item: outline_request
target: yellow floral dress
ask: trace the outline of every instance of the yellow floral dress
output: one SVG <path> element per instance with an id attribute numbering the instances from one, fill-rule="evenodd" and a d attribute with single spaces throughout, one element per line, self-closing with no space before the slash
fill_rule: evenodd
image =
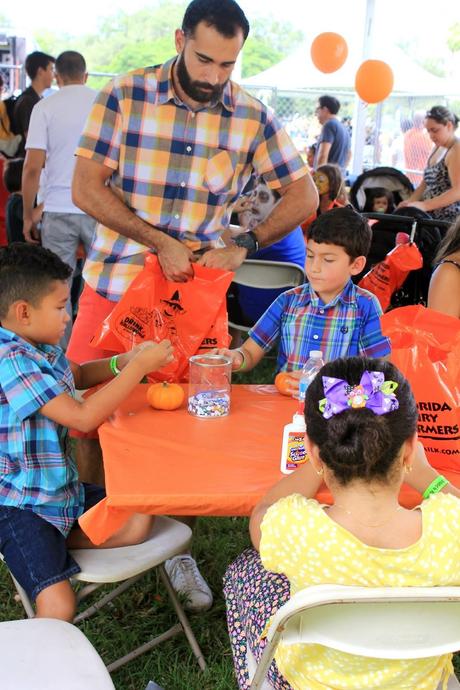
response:
<path id="1" fill-rule="evenodd" d="M 328 583 L 361 586 L 444 586 L 460 584 L 460 500 L 448 494 L 436 494 L 421 505 L 423 524 L 422 536 L 415 544 L 403 549 L 385 549 L 368 546 L 330 518 L 317 501 L 295 494 L 280 500 L 269 508 L 262 522 L 260 552 L 262 563 L 267 570 L 287 575 L 291 585 L 291 595 L 308 586 Z M 435 690 L 441 678 L 446 678 L 452 670 L 451 655 L 413 660 L 380 660 L 351 655 L 318 645 L 279 645 L 276 658 L 278 668 L 294 690 Z"/>

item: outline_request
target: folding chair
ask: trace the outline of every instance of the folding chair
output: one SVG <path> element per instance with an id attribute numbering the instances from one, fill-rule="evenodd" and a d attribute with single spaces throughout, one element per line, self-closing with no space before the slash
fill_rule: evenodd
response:
<path id="1" fill-rule="evenodd" d="M 369 588 L 346 586 L 318 585 L 300 591 L 281 607 L 273 617 L 267 637 L 267 643 L 253 677 L 250 690 L 260 690 L 265 687 L 264 680 L 279 643 L 288 644 L 318 644 L 352 654 L 368 657 L 387 659 L 415 659 L 446 654 L 460 649 L 460 587 L 433 587 Z M 448 690 L 460 689 L 460 684 L 454 677 L 449 680 Z"/>
<path id="2" fill-rule="evenodd" d="M 256 260 L 246 259 L 236 271 L 233 280 L 234 284 L 252 288 L 267 289 L 288 289 L 299 285 L 305 282 L 305 274 L 302 268 L 296 263 L 264 260 Z M 229 320 L 229 327 L 241 331 L 248 331 L 250 326 L 236 323 Z"/>
<path id="3" fill-rule="evenodd" d="M 206 666 L 203 655 L 188 621 L 187 617 L 163 565 L 166 560 L 187 550 L 192 536 L 191 528 L 176 520 L 158 515 L 155 519 L 150 537 L 143 543 L 124 547 L 101 549 L 87 549 L 71 550 L 72 555 L 82 569 L 73 579 L 90 584 L 82 588 L 76 595 L 79 602 L 103 584 L 120 582 L 121 584 L 76 616 L 73 623 L 87 619 L 137 581 L 149 570 L 157 568 L 178 617 L 180 621 L 164 632 L 107 666 L 108 671 L 112 672 L 160 643 L 180 633 L 184 632 L 201 669 L 205 670 Z M 35 614 L 31 603 L 26 593 L 16 580 L 12 578 L 28 617 L 33 618 Z"/>
<path id="4" fill-rule="evenodd" d="M 2 690 L 24 690 L 29 687 L 38 690 L 115 690 L 111 678 L 102 660 L 90 642 L 80 630 L 69 623 L 60 620 L 41 618 L 41 619 L 0 622 L 0 647 L 2 651 L 0 675 Z"/>

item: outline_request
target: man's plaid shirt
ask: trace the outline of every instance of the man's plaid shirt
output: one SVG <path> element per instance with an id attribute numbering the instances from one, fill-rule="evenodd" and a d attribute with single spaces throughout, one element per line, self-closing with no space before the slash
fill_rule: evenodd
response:
<path id="1" fill-rule="evenodd" d="M 110 183 L 129 208 L 145 221 L 188 245 L 193 250 L 215 246 L 222 232 L 229 224 L 232 207 L 254 171 L 263 176 L 271 188 L 278 189 L 306 175 L 306 168 L 292 141 L 269 109 L 232 82 L 228 82 L 219 101 L 204 106 L 196 112 L 190 110 L 175 94 L 171 78 L 174 59 L 161 66 L 140 69 L 114 79 L 98 94 L 75 154 L 96 161 L 114 170 Z M 144 264 L 146 247 L 99 224 L 85 267 L 84 279 L 103 296 L 117 301 Z"/>

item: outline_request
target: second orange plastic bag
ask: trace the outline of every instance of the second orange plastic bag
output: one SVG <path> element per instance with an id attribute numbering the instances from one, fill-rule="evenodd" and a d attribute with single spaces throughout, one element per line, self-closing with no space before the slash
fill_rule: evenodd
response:
<path id="1" fill-rule="evenodd" d="M 126 293 L 102 324 L 91 340 L 92 345 L 116 352 L 129 351 L 133 346 L 146 340 L 159 341 L 166 338 L 173 343 L 175 360 L 160 370 L 149 375 L 150 380 L 171 382 L 185 380 L 188 372 L 188 360 L 191 355 L 216 347 L 227 347 L 229 343 L 228 326 L 226 307 L 226 293 L 234 275 L 232 272 L 195 265 L 193 279 L 185 283 L 177 283 L 166 280 L 155 255 L 148 254 L 144 268 L 132 283 Z"/>
<path id="2" fill-rule="evenodd" d="M 378 298 L 383 311 L 387 309 L 390 304 L 393 293 L 401 287 L 410 271 L 420 269 L 423 265 L 423 258 L 418 248 L 413 242 L 409 244 L 399 244 L 387 254 L 384 260 L 374 265 L 366 275 L 359 281 L 359 286 L 371 292 Z"/>
<path id="3" fill-rule="evenodd" d="M 423 444 L 431 465 L 441 471 L 446 470 L 460 473 L 460 320 L 418 305 L 394 309 L 381 317 L 382 333 L 390 338 L 392 349 L 391 360 L 402 372 L 410 382 L 417 404 L 419 414 L 418 423 L 418 437 Z"/>

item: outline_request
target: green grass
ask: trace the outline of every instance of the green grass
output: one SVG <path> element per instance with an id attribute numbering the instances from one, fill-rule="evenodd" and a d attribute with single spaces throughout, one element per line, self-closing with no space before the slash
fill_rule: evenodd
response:
<path id="1" fill-rule="evenodd" d="M 231 654 L 226 625 L 225 606 L 222 594 L 222 578 L 228 564 L 249 544 L 248 521 L 244 518 L 200 518 L 194 531 L 193 553 L 214 594 L 214 605 L 210 611 L 190 617 L 190 622 L 209 666 L 205 672 L 201 672 L 183 634 L 181 634 L 146 653 L 112 674 L 113 681 L 117 690 L 144 690 L 149 680 L 153 680 L 166 690 L 236 690 Z M 111 606 L 104 609 L 82 625 L 82 629 L 105 661 L 109 663 L 177 622 L 166 594 L 155 573 L 150 573 L 129 590 L 115 600 Z M 2 604 L 1 621 L 24 618 L 23 607 L 14 599 L 15 591 L 5 565 L 0 563 L 0 600 Z M 275 363 L 273 359 L 264 359 L 252 373 L 235 375 L 234 383 L 273 383 Z M 455 655 L 454 662 L 456 673 L 460 676 L 460 655 Z"/>

